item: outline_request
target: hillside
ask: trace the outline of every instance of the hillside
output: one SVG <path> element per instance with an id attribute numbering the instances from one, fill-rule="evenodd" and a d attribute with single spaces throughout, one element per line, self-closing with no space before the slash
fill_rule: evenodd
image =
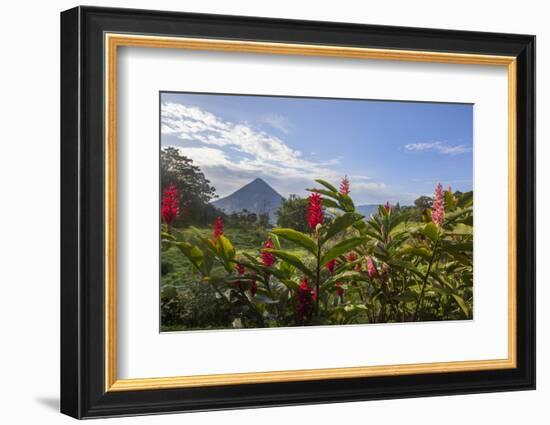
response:
<path id="1" fill-rule="evenodd" d="M 273 189 L 270 185 L 260 178 L 256 178 L 251 182 L 236 191 L 230 195 L 221 199 L 213 201 L 211 204 L 229 214 L 235 212 L 246 210 L 257 214 L 268 213 L 272 223 L 276 223 L 276 213 L 282 201 L 282 196 Z"/>

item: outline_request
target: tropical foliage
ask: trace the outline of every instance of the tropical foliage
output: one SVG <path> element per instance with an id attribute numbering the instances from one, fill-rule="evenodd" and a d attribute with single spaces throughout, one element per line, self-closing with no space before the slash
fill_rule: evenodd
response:
<path id="1" fill-rule="evenodd" d="M 201 171 L 199 167 L 193 164 L 193 160 L 181 154 L 179 150 L 173 147 L 166 147 L 161 150 L 160 166 L 161 180 L 166 187 L 170 187 L 185 195 L 185 199 L 178 208 L 178 213 L 174 219 L 176 225 L 187 225 L 191 223 L 197 225 L 203 225 L 212 222 L 218 213 L 214 207 L 209 203 L 215 196 L 215 189 Z"/>
<path id="2" fill-rule="evenodd" d="M 192 265 L 192 284 L 175 281 L 163 289 L 163 300 L 169 308 L 172 301 L 194 291 L 212 301 L 200 314 L 207 315 L 206 323 L 187 327 L 271 327 L 311 325 L 352 324 L 471 319 L 473 303 L 473 192 L 459 193 L 436 186 L 433 199 L 422 200 L 424 209 L 397 208 L 388 204 L 379 207 L 377 213 L 367 218 L 359 214 L 350 195 L 350 183 L 346 176 L 337 188 L 325 180 L 317 180 L 306 203 L 301 208 L 304 216 L 286 220 L 279 219 L 279 227 L 265 231 L 263 242 L 254 249 L 238 250 L 225 230 L 222 216 L 216 218 L 210 236 L 201 229 L 190 226 L 187 232 L 177 232 L 172 226 L 180 213 L 180 206 L 173 199 L 178 188 L 172 184 L 165 187 L 161 209 L 163 220 L 161 235 L 163 253 L 177 251 L 178 258 Z M 163 325 L 177 324 L 177 312 L 171 316 L 163 314 Z M 298 204 L 299 200 L 289 200 Z"/>

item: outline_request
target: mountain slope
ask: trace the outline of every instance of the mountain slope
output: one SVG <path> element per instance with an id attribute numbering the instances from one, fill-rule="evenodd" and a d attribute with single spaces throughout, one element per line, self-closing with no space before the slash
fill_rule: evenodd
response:
<path id="1" fill-rule="evenodd" d="M 211 204 L 229 214 L 235 212 L 246 210 L 257 214 L 268 213 L 272 223 L 276 223 L 276 213 L 282 201 L 282 196 L 273 189 L 270 185 L 260 178 L 257 178 L 252 181 L 227 197 L 213 201 Z"/>
<path id="2" fill-rule="evenodd" d="M 365 219 L 369 219 L 370 215 L 375 214 L 378 210 L 378 208 L 379 204 L 367 204 L 365 205 L 360 205 L 356 206 L 356 211 L 361 214 L 365 216 Z"/>

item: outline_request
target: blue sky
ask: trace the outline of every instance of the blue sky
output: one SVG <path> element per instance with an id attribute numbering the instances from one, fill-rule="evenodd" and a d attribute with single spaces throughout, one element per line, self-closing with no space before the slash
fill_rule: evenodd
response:
<path id="1" fill-rule="evenodd" d="M 220 198 L 226 196 L 257 177 L 263 178 L 284 196 L 294 193 L 305 197 L 305 188 L 314 186 L 314 178 L 324 178 L 337 185 L 344 175 L 348 175 L 351 183 L 351 194 L 357 204 L 381 203 L 385 202 L 411 204 L 419 195 L 431 195 L 437 182 L 461 191 L 472 190 L 472 166 L 473 105 L 411 102 L 225 95 L 174 93 L 161 93 L 161 146 L 175 146 L 185 155 L 194 160 L 214 186 Z"/>

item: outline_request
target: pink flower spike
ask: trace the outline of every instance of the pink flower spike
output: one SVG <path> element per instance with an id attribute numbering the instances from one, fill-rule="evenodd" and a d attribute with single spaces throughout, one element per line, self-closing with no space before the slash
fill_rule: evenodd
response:
<path id="1" fill-rule="evenodd" d="M 437 225 L 441 227 L 444 221 L 445 213 L 444 194 L 442 186 L 439 182 L 435 190 L 434 199 L 432 205 L 432 221 Z"/>
<path id="2" fill-rule="evenodd" d="M 343 195 L 349 195 L 350 191 L 350 183 L 348 178 L 346 174 L 342 180 L 340 184 L 339 191 L 340 194 Z"/>
<path id="3" fill-rule="evenodd" d="M 378 277 L 379 275 L 378 271 L 371 257 L 367 257 L 367 269 L 370 279 Z"/>

